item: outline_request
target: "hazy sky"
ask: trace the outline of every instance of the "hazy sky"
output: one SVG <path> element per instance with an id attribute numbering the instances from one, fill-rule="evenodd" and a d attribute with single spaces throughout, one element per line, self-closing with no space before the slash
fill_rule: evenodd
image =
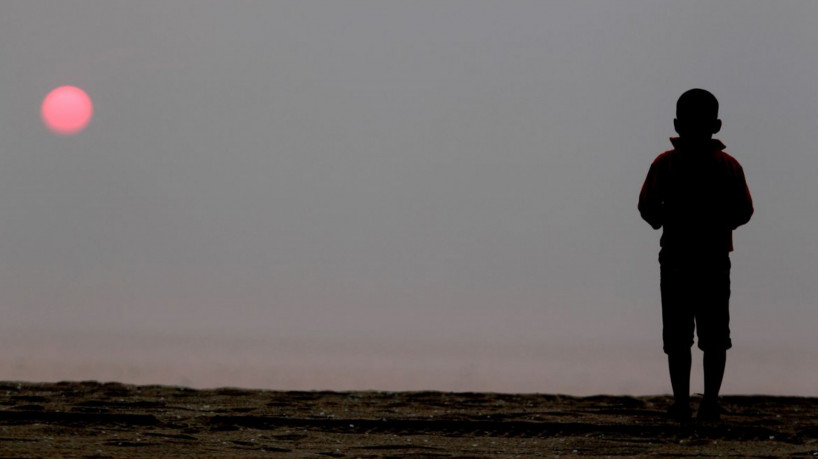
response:
<path id="1" fill-rule="evenodd" d="M 124 368 L 173 354 L 167 365 L 235 365 L 215 379 L 184 377 L 183 383 L 304 388 L 351 388 L 621 392 L 669 391 L 661 346 L 657 232 L 639 218 L 637 194 L 652 159 L 670 146 L 676 98 L 688 88 L 705 87 L 719 98 L 724 128 L 718 136 L 743 165 L 757 210 L 751 222 L 734 234 L 732 315 L 733 344 L 724 391 L 818 394 L 818 241 L 818 161 L 814 134 L 818 125 L 818 3 L 811 1 L 328 1 L 208 2 L 200 1 L 1 2 L 0 6 L 0 332 L 0 379 L 114 379 L 175 384 L 177 376 L 148 372 L 104 373 L 93 369 L 115 359 Z M 54 136 L 39 121 L 39 104 L 51 88 L 67 84 L 83 87 L 95 102 L 95 117 L 84 133 L 71 137 Z M 283 381 L 285 355 L 317 368 Z M 356 357 L 358 379 L 343 379 L 331 370 Z M 530 374 L 506 365 L 509 358 L 524 359 Z M 162 352 L 161 340 L 173 340 L 176 354 Z M 231 353 L 225 343 L 252 342 Z M 559 371 L 565 377 L 550 382 L 542 377 Z"/>

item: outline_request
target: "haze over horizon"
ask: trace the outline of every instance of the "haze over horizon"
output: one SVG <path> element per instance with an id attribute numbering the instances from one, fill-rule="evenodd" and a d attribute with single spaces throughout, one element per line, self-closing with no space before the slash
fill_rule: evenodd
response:
<path id="1" fill-rule="evenodd" d="M 818 35 L 815 2 L 699 1 L 453 1 L 391 2 L 3 2 L 0 11 L 0 380 L 116 379 L 125 382 L 315 389 L 459 390 L 645 394 L 670 391 L 661 345 L 658 254 L 660 234 L 638 217 L 637 196 L 652 159 L 670 147 L 676 98 L 688 88 L 703 87 L 719 98 L 724 126 L 718 136 L 744 167 L 757 213 L 734 234 L 731 307 L 733 340 L 723 392 L 818 395 L 818 310 L 818 212 L 814 131 L 818 123 Z M 94 99 L 94 117 L 83 133 L 56 137 L 39 121 L 39 103 L 52 88 L 76 84 Z M 700 387 L 700 368 L 694 367 L 694 392 Z"/>

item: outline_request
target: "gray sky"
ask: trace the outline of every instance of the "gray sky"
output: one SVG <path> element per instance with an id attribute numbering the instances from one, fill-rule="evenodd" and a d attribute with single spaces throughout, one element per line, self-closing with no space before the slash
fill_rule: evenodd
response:
<path id="1" fill-rule="evenodd" d="M 594 392 L 668 392 L 661 345 L 657 255 L 659 235 L 639 218 L 635 203 L 651 159 L 669 147 L 676 98 L 690 87 L 705 87 L 719 98 L 724 128 L 718 136 L 744 167 L 757 210 L 753 220 L 734 234 L 732 315 L 734 345 L 724 391 L 817 394 L 818 211 L 814 130 L 818 119 L 818 6 L 815 2 L 603 1 L 53 2 L 0 3 L 0 313 L 5 351 L 0 351 L 0 379 L 112 379 L 177 383 L 166 371 L 133 369 L 165 356 L 167 368 L 196 360 L 202 368 L 225 361 L 235 366 L 217 378 L 179 376 L 182 383 L 303 388 L 356 388 Z M 83 87 L 95 102 L 95 116 L 86 131 L 74 137 L 55 137 L 39 121 L 39 103 L 51 88 L 67 84 Z M 275 379 L 286 357 L 314 363 L 309 376 Z M 516 367 L 492 367 L 512 357 L 525 360 L 529 374 Z M 112 360 L 130 371 L 97 371 Z M 339 372 L 353 367 L 361 379 L 342 379 Z M 155 344 L 173 339 L 176 355 Z M 548 382 L 556 367 L 565 377 Z M 292 356 L 310 348 L 310 359 Z"/>

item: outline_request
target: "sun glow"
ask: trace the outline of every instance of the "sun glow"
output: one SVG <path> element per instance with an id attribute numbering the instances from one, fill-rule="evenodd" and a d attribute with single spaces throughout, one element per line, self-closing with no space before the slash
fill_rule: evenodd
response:
<path id="1" fill-rule="evenodd" d="M 43 122 L 53 133 L 60 135 L 73 135 L 83 131 L 90 121 L 93 114 L 93 103 L 85 91 L 74 86 L 62 86 L 52 90 L 44 99 L 41 106 L 41 114 Z"/>

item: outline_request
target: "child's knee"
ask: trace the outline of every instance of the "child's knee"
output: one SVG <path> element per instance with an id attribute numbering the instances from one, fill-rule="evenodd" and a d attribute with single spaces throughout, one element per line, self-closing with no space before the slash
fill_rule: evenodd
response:
<path id="1" fill-rule="evenodd" d="M 728 337 L 719 339 L 705 340 L 699 339 L 698 346 L 703 352 L 708 353 L 725 353 L 728 349 L 732 348 L 732 340 Z"/>
<path id="2" fill-rule="evenodd" d="M 669 342 L 666 340 L 664 344 L 663 349 L 664 353 L 670 356 L 679 355 L 689 354 L 693 345 L 693 341 L 691 339 L 689 342 L 681 341 L 673 342 Z"/>

